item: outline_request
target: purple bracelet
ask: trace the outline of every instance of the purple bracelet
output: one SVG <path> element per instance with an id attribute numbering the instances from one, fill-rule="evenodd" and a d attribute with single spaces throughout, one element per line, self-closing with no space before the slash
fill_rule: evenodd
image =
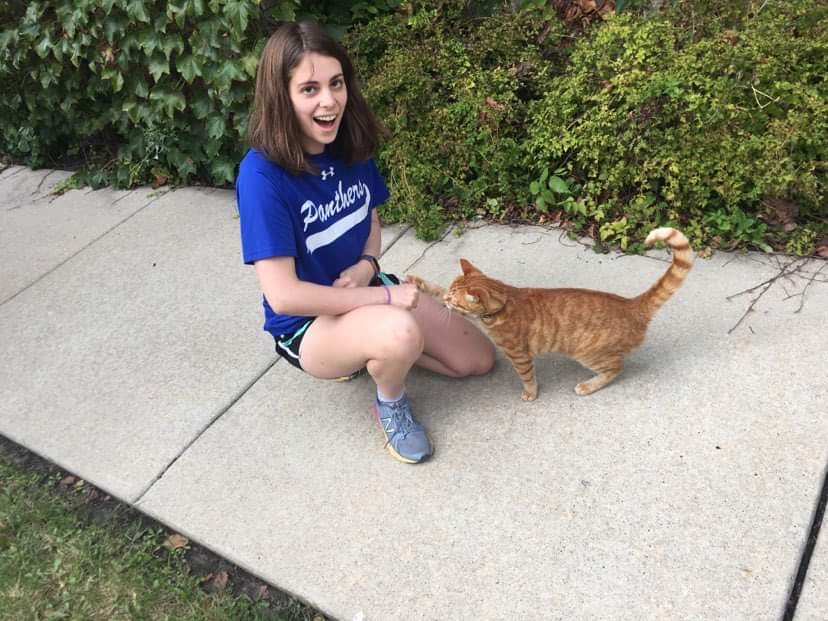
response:
<path id="1" fill-rule="evenodd" d="M 389 288 L 384 284 L 381 284 L 382 288 L 385 290 L 386 296 L 386 304 L 391 304 L 391 296 Z"/>

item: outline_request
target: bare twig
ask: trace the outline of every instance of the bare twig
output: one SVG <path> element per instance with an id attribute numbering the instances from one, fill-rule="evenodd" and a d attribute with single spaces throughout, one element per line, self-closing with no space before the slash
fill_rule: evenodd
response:
<path id="1" fill-rule="evenodd" d="M 828 266 L 828 262 L 824 262 L 820 268 L 809 278 L 801 293 L 796 295 L 801 295 L 800 304 L 795 313 L 799 313 L 802 309 L 804 305 L 805 298 L 805 294 L 807 290 L 811 285 L 822 270 L 827 266 Z"/>
<path id="2" fill-rule="evenodd" d="M 794 272 L 800 268 L 805 261 L 801 259 L 795 259 L 790 261 L 782 267 L 781 271 L 774 276 L 753 287 L 747 289 L 727 297 L 726 299 L 730 300 L 741 295 L 755 291 L 761 288 L 762 290 L 753 298 L 745 311 L 733 327 L 727 333 L 728 335 L 733 333 L 750 313 L 751 313 L 758 302 L 773 285 L 778 280 L 791 272 Z M 789 268 L 796 263 L 793 269 L 789 270 Z"/>

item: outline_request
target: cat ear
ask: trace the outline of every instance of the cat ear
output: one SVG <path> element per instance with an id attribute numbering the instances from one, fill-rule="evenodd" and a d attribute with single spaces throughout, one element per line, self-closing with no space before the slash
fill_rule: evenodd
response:
<path id="1" fill-rule="evenodd" d="M 461 268 L 464 275 L 468 275 L 474 273 L 480 273 L 480 270 L 478 269 L 468 261 L 461 257 L 460 262 Z"/>

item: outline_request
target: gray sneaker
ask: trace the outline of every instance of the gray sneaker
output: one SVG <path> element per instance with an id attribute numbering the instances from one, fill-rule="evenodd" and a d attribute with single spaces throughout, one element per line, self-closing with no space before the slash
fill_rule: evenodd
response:
<path id="1" fill-rule="evenodd" d="M 413 417 L 410 404 L 406 394 L 398 402 L 388 403 L 375 400 L 374 415 L 386 438 L 386 448 L 391 455 L 403 463 L 419 463 L 432 454 L 432 448 L 425 430 Z"/>

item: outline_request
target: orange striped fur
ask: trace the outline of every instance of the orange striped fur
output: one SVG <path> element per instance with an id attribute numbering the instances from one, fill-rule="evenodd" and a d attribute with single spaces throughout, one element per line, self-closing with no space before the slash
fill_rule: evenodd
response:
<path id="1" fill-rule="evenodd" d="M 597 374 L 593 378 L 576 385 L 575 392 L 580 395 L 588 395 L 607 385 L 622 371 L 624 356 L 638 348 L 645 338 L 647 326 L 657 310 L 681 285 L 692 266 L 693 254 L 687 239 L 679 230 L 664 227 L 653 230 L 644 241 L 648 247 L 657 241 L 665 242 L 672 248 L 673 258 L 671 265 L 652 287 L 637 297 L 631 298 L 594 290 L 567 288 L 516 288 L 487 276 L 465 259 L 460 260 L 463 275 L 456 278 L 447 291 L 415 276 L 408 277 L 422 292 L 441 298 L 447 307 L 466 315 L 478 317 L 489 336 L 511 361 L 523 384 L 522 400 L 536 400 L 538 390 L 533 359 L 538 353 L 555 352 L 569 356 Z"/>

